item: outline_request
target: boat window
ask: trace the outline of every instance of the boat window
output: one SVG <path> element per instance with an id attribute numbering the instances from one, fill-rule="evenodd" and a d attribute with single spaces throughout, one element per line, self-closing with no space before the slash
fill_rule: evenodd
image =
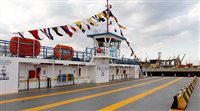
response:
<path id="1" fill-rule="evenodd" d="M 100 47 L 104 47 L 104 43 L 100 41 L 98 43 L 99 48 Z"/>
<path id="2" fill-rule="evenodd" d="M 106 38 L 106 42 L 108 43 L 110 38 Z"/>
<path id="3" fill-rule="evenodd" d="M 99 47 L 104 47 L 105 45 L 104 46 L 105 41 L 104 38 L 97 38 L 96 40 L 98 44 Z"/>

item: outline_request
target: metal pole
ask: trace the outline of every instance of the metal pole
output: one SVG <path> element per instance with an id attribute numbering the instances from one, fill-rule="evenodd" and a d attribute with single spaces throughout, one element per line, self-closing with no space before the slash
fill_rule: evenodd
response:
<path id="1" fill-rule="evenodd" d="M 109 31 L 109 26 L 108 21 L 109 23 L 109 18 L 107 18 L 107 34 Z M 109 9 L 108 2 L 108 0 L 107 1 L 107 11 Z"/>
<path id="2" fill-rule="evenodd" d="M 33 48 L 33 59 L 35 56 L 35 41 L 34 39 Z"/>
<path id="3" fill-rule="evenodd" d="M 79 63 L 78 65 L 78 69 L 77 82 L 78 86 L 79 85 L 78 81 L 79 83 L 79 79 L 80 71 L 79 73 L 80 68 L 79 70 Z"/>
<path id="4" fill-rule="evenodd" d="M 54 66 L 55 62 L 55 60 L 53 58 L 52 63 L 52 70 L 51 79 L 53 83 L 54 77 L 53 79 L 54 75 L 55 71 L 54 72 L 55 68 L 55 64 Z M 54 85 L 51 86 L 54 87 Z"/>
<path id="5" fill-rule="evenodd" d="M 59 50 L 60 54 L 60 58 L 59 58 L 61 61 L 62 57 L 61 46 L 60 44 Z"/>
<path id="6" fill-rule="evenodd" d="M 17 48 L 17 58 L 19 55 L 19 39 L 18 37 Z"/>

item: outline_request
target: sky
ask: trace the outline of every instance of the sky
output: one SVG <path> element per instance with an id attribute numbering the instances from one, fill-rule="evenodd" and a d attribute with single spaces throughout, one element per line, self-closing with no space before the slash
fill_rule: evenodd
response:
<path id="1" fill-rule="evenodd" d="M 182 57 L 186 53 L 183 63 L 187 63 L 200 64 L 200 44 L 200 16 L 200 0 L 188 0 L 190 1 L 182 0 L 110 0 L 110 4 L 112 4 L 112 12 L 126 28 L 123 32 L 125 37 L 128 39 L 137 56 L 143 60 L 148 59 L 156 59 L 158 56 L 158 52 L 162 52 L 161 59 L 167 59 L 179 56 Z M 86 19 L 106 9 L 105 8 L 106 0 L 33 0 L 30 1 L 26 0 L 0 0 L 0 14 L 1 32 L 0 39 L 5 40 L 10 40 L 14 35 L 11 33 L 24 31 L 27 38 L 34 38 L 26 31 L 30 30 L 71 24 L 72 26 L 77 21 Z M 105 30 L 106 26 L 104 22 L 97 27 L 92 27 L 92 29 L 83 33 L 79 30 L 71 38 L 62 32 L 65 36 L 60 37 L 53 33 L 54 39 L 53 41 L 48 39 L 44 35 L 40 34 L 44 39 L 40 41 L 42 46 L 51 46 L 53 47 L 57 44 L 63 44 L 73 46 L 74 49 L 80 51 L 84 51 L 86 47 L 93 47 L 93 40 L 89 38 L 86 35 L 99 31 Z M 126 57 L 130 57 L 130 50 L 125 42 L 122 42 L 121 49 L 121 53 Z M 113 23 L 113 25 L 109 27 L 111 32 L 116 28 L 117 30 L 117 25 Z"/>

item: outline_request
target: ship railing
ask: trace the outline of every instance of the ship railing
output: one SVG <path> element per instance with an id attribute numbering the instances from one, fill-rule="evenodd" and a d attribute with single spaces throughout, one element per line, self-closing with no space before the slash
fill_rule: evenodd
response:
<path id="1" fill-rule="evenodd" d="M 40 48 L 40 53 L 39 55 L 35 57 L 36 56 L 27 56 L 23 57 L 19 55 L 22 54 L 23 54 L 23 50 L 20 49 L 17 49 L 21 51 L 19 52 L 21 53 L 17 52 L 17 55 L 13 55 L 10 51 L 10 41 L 2 40 L 0 40 L 0 56 L 13 57 L 31 58 L 49 59 L 56 59 L 54 55 L 53 48 L 54 47 L 42 46 Z M 94 54 L 93 48 L 86 48 L 86 50 L 84 52 L 80 51 L 74 51 L 74 57 L 70 60 L 77 61 L 82 61 L 91 59 Z M 34 46 L 33 44 L 29 44 L 20 42 L 17 42 L 18 45 L 27 45 Z M 33 51 L 33 54 L 31 55 L 35 55 L 33 49 L 26 49 L 24 50 L 29 50 Z"/>
<path id="2" fill-rule="evenodd" d="M 10 41 L 2 40 L 0 40 L 0 56 L 14 57 L 31 58 L 48 59 L 56 59 L 54 55 L 53 47 L 43 46 L 40 47 L 40 54 L 38 56 L 25 56 L 26 57 L 18 56 L 21 54 L 24 52 L 20 49 L 17 51 L 21 50 L 20 51 L 20 54 L 19 53 L 19 51 L 17 54 L 19 55 L 17 55 L 13 55 L 10 51 Z M 96 56 L 96 47 L 92 48 L 87 47 L 83 52 L 81 51 L 74 51 L 74 57 L 70 60 L 75 61 L 82 61 L 89 62 L 92 58 L 92 57 Z M 137 61 L 136 61 L 132 59 L 123 58 L 119 58 L 115 59 L 115 58 L 113 59 L 115 63 L 120 64 L 138 64 Z M 29 44 L 20 42 L 17 42 L 18 45 L 28 45 L 33 46 L 33 44 Z M 32 50 L 34 49 L 24 49 L 27 50 L 31 50 L 33 53 L 33 55 L 34 55 L 34 51 Z M 60 58 L 61 60 L 63 59 L 61 58 Z"/>
<path id="3" fill-rule="evenodd" d="M 9 50 L 7 49 L 10 49 L 9 45 L 9 41 L 6 41 L 0 40 L 0 56 L 11 56 L 11 54 Z"/>
<path id="4" fill-rule="evenodd" d="M 95 48 L 86 47 L 86 48 L 83 53 L 82 57 L 84 60 L 85 61 L 90 61 L 91 58 L 92 60 L 93 55 L 94 57 L 96 53 Z"/>
<path id="5" fill-rule="evenodd" d="M 113 64 L 126 64 L 135 65 L 139 65 L 139 62 L 136 60 L 128 58 L 121 57 L 120 59 L 112 59 Z"/>

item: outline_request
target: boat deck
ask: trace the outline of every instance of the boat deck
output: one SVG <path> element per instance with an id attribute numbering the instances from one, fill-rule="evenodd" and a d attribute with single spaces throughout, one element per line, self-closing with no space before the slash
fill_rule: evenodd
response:
<path id="1" fill-rule="evenodd" d="M 133 79 L 117 81 L 113 81 L 109 83 L 97 84 L 84 84 L 80 85 L 59 87 L 47 89 L 33 90 L 20 92 L 16 94 L 0 95 L 1 100 L 0 103 L 1 111 L 21 110 L 26 111 L 87 111 L 115 111 L 113 110 L 120 111 L 169 111 L 173 101 L 173 96 L 187 83 L 192 79 L 187 77 L 182 78 L 178 77 L 177 78 L 171 77 L 148 77 L 150 78 L 138 79 Z M 200 108 L 199 103 L 200 105 L 200 85 L 199 81 L 198 81 L 187 108 L 186 111 L 198 111 Z"/>

